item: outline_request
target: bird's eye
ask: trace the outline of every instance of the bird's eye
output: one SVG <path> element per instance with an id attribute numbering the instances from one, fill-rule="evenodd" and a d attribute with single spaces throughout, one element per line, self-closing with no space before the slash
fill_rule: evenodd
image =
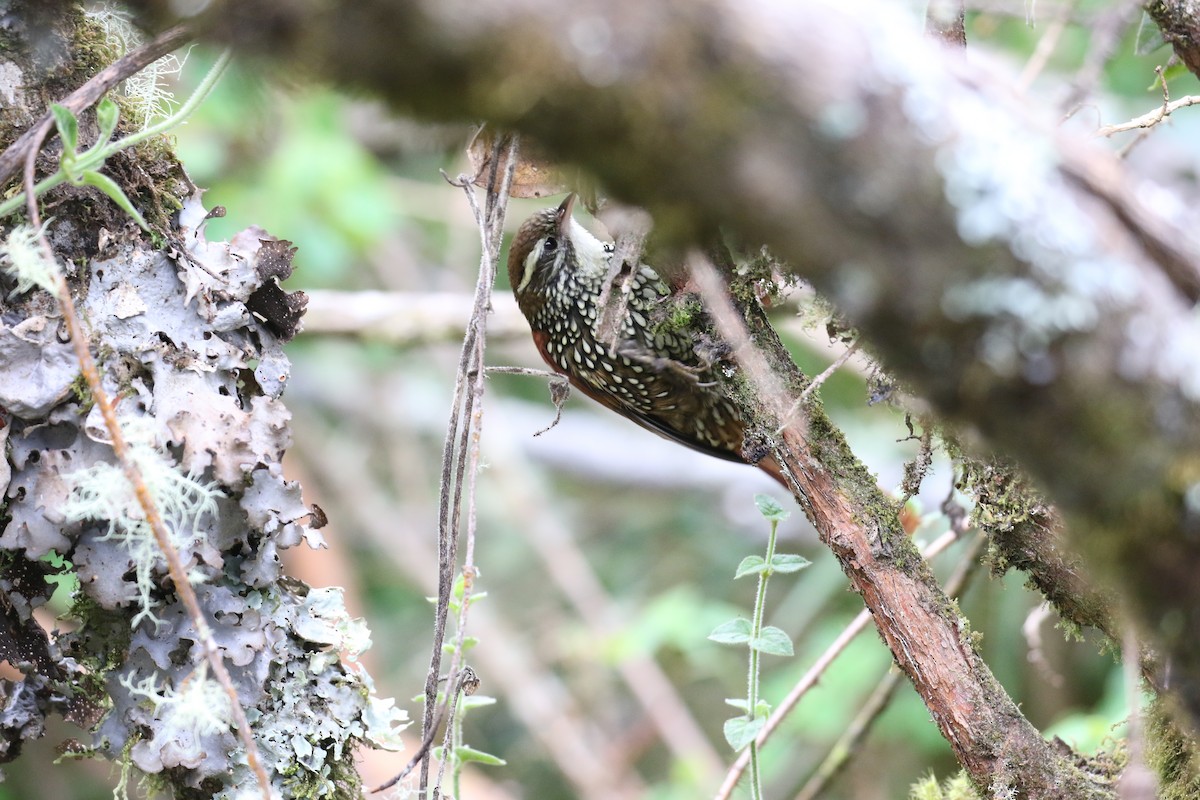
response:
<path id="1" fill-rule="evenodd" d="M 554 252 L 557 248 L 558 244 L 556 237 L 552 236 L 549 236 L 544 239 L 542 251 L 544 253 Z"/>

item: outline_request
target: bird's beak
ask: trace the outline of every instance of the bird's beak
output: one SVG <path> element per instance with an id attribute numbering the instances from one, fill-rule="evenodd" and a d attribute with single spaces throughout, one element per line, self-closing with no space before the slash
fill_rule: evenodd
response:
<path id="1" fill-rule="evenodd" d="M 570 193 L 558 208 L 557 215 L 557 225 L 560 236 L 565 236 L 569 231 L 572 219 L 573 208 L 577 195 L 574 193 Z"/>

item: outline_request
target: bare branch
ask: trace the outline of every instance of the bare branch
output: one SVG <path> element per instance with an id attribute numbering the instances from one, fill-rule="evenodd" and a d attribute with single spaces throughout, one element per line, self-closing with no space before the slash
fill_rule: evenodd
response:
<path id="1" fill-rule="evenodd" d="M 811 777 L 797 794 L 795 800 L 815 800 L 822 795 L 830 782 L 845 768 L 872 727 L 889 704 L 901 682 L 901 673 L 893 667 L 889 669 L 858 713 Z M 978 535 L 962 555 L 954 573 L 947 579 L 944 590 L 948 597 L 956 597 L 962 594 L 969 579 L 979 565 L 978 558 L 985 539 Z M 931 559 L 931 553 L 925 551 L 926 560 Z"/>
<path id="2" fill-rule="evenodd" d="M 463 567 L 464 592 L 460 602 L 456 643 L 449 671 L 449 683 L 454 686 L 462 660 L 462 646 L 475 571 L 473 561 L 474 531 L 474 483 L 478 468 L 478 439 L 481 421 L 484 380 L 483 354 L 492 289 L 499 260 L 500 240 L 511 182 L 516 165 L 517 139 L 512 137 L 497 137 L 491 162 L 485 206 L 480 210 L 471 180 L 458 181 L 479 223 L 482 251 L 479 276 L 470 320 L 460 356 L 458 373 L 444 447 L 439 502 L 439 580 L 430 666 L 426 677 L 423 725 L 423 739 L 434 726 L 438 684 L 448 615 L 458 557 L 458 544 L 464 488 L 468 502 L 467 537 L 467 557 Z M 427 758 L 421 765 L 420 789 L 423 793 L 428 785 L 429 763 Z M 503 156 L 505 166 L 504 173 L 498 171 Z M 443 702 L 450 703 L 449 693 Z"/>
<path id="3" fill-rule="evenodd" d="M 977 784 L 1034 798 L 1111 797 L 1106 777 L 1086 773 L 1076 762 L 1050 747 L 1022 715 L 974 649 L 961 620 L 925 566 L 906 557 L 912 545 L 900 525 L 895 504 L 881 495 L 871 474 L 861 466 L 819 408 L 809 406 L 801 421 L 784 427 L 781 440 L 772 442 L 771 450 L 800 505 L 864 601 L 899 667 L 905 672 L 958 759 Z M 719 333 L 729 344 L 761 407 L 745 411 L 775 429 L 805 382 L 760 311 L 734 309 L 731 296 L 713 266 L 694 256 L 688 264 Z"/>
<path id="4" fill-rule="evenodd" d="M 1072 544 L 1139 601 L 1133 612 L 1176 666 L 1177 686 L 1194 719 L 1200 719 L 1200 588 L 1190 567 L 1200 561 L 1196 510 L 1183 501 L 1179 478 L 1200 448 L 1200 356 L 1194 303 L 1200 296 L 1196 235 L 1163 215 L 1127 168 L 1109 155 L 1036 121 L 987 70 L 930 45 L 895 4 L 814 2 L 786 5 L 757 0 L 600 0 L 473 3 L 450 0 L 360 0 L 351 6 L 287 4 L 287 25 L 273 24 L 281 10 L 273 0 L 214 1 L 200 16 L 210 36 L 320 69 L 325 78 L 375 90 L 401 108 L 431 117 L 484 118 L 538 137 L 549 154 L 601 174 L 614 194 L 673 222 L 677 241 L 703 245 L 718 225 L 749 242 L 763 242 L 841 307 L 892 371 L 915 387 L 944 418 L 972 422 L 987 444 L 1015 455 L 1080 528 Z M 1154 2 L 1147 8 L 1189 68 L 1200 70 L 1194 2 Z M 584 18 L 606 32 L 604 47 L 576 47 L 562 36 Z M 130 5 L 167 12 L 169 0 L 132 0 Z"/>
<path id="5" fill-rule="evenodd" d="M 1200 104 L 1200 96 L 1194 95 L 1190 95 L 1171 101 L 1164 97 L 1164 103 L 1155 110 L 1139 116 L 1125 122 L 1101 127 L 1094 134 L 1099 137 L 1108 137 L 1123 132 L 1139 129 L 1151 128 L 1161 123 L 1172 114 L 1180 109 Z"/>

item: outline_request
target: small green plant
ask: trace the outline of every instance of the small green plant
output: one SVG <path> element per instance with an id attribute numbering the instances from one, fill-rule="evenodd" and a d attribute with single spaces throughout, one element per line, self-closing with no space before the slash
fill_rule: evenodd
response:
<path id="1" fill-rule="evenodd" d="M 63 148 L 60 160 L 60 171 L 68 182 L 75 186 L 92 186 L 99 189 L 111 199 L 144 230 L 149 230 L 149 226 L 118 184 L 112 179 L 98 171 L 103 165 L 105 159 L 92 157 L 93 152 L 109 142 L 116 129 L 119 118 L 119 108 L 111 98 L 105 97 L 98 103 L 96 111 L 100 132 L 97 142 L 90 150 L 78 153 L 78 119 L 70 110 L 59 104 L 52 104 L 51 109 Z"/>
<path id="2" fill-rule="evenodd" d="M 97 104 L 96 111 L 100 134 L 95 144 L 83 152 L 79 152 L 79 123 L 75 114 L 62 105 L 54 104 L 51 109 L 63 147 L 59 169 L 34 185 L 34 195 L 40 197 L 53 188 L 65 182 L 78 186 L 87 185 L 94 186 L 106 194 L 145 230 L 149 230 L 147 223 L 115 181 L 99 172 L 108 158 L 120 151 L 170 130 L 184 121 L 207 96 L 228 64 L 229 56 L 227 51 L 221 55 L 192 95 L 175 113 L 156 124 L 112 142 L 120 112 L 115 102 L 106 97 Z M 0 218 L 14 213 L 25 205 L 25 195 L 23 191 L 0 203 Z"/>
<path id="3" fill-rule="evenodd" d="M 451 786 L 450 791 L 442 790 L 443 795 L 461 798 L 460 779 L 463 766 L 469 762 L 493 766 L 504 766 L 507 762 L 497 756 L 466 745 L 463 736 L 463 726 L 468 709 L 492 705 L 497 701 L 493 697 L 474 694 L 479 682 L 470 666 L 465 666 L 465 654 L 478 643 L 478 638 L 464 635 L 461 639 L 462 668 L 450 699 L 445 745 L 433 749 L 433 755 L 442 765 L 437 783 L 440 787 L 444 771 L 449 770 Z M 466 593 L 466 579 L 460 574 L 454 584 L 450 598 L 449 615 L 458 626 L 463 618 L 462 612 L 487 596 L 486 592 Z M 443 646 L 444 652 L 452 658 L 459 654 L 459 636 L 451 636 Z M 445 690 L 438 692 L 437 703 L 442 703 L 446 695 Z M 433 603 L 437 598 L 429 598 Z"/>
<path id="4" fill-rule="evenodd" d="M 747 698 L 726 699 L 726 703 L 742 711 L 742 715 L 728 719 L 724 725 L 724 737 L 737 753 L 748 747 L 750 754 L 751 797 L 755 800 L 761 800 L 762 792 L 758 764 L 757 736 L 766 724 L 772 707 L 760 696 L 760 654 L 793 656 L 793 644 L 787 634 L 777 627 L 763 625 L 766 591 L 769 578 L 774 574 L 797 572 L 811 563 L 799 555 L 775 553 L 778 524 L 790 515 L 776 500 L 766 495 L 755 495 L 755 502 L 761 514 L 771 525 L 765 557 L 754 555 L 744 558 L 736 570 L 735 579 L 750 575 L 758 575 L 758 585 L 752 619 L 736 618 L 720 625 L 710 634 L 709 639 L 718 643 L 748 646 L 749 657 Z"/>

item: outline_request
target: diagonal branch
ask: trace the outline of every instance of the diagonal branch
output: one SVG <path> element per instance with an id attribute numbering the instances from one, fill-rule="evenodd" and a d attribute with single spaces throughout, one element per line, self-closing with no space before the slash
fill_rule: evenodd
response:
<path id="1" fill-rule="evenodd" d="M 901 682 L 901 673 L 894 669 L 889 669 L 867 701 L 815 771 L 797 794 L 795 800 L 814 800 L 821 797 L 829 783 L 845 769 L 874 724 L 889 704 Z M 984 539 L 977 536 L 968 546 L 960 559 L 958 566 L 945 583 L 944 590 L 947 596 L 957 599 L 963 592 L 969 579 L 979 565 L 978 559 Z M 929 554 L 923 553 L 928 560 Z"/>
<path id="2" fill-rule="evenodd" d="M 1091 775 L 1050 746 L 1023 716 L 974 649 L 966 623 L 943 592 L 899 524 L 896 504 L 885 496 L 816 403 L 808 403 L 799 419 L 786 426 L 770 449 L 788 477 L 798 501 L 873 616 L 880 635 L 926 705 L 944 738 L 978 786 L 1030 798 L 1112 798 L 1104 776 Z M 721 336 L 731 345 L 758 407 L 744 409 L 766 431 L 775 431 L 807 383 L 760 311 L 736 308 L 722 279 L 707 261 L 693 257 L 688 264 Z"/>

